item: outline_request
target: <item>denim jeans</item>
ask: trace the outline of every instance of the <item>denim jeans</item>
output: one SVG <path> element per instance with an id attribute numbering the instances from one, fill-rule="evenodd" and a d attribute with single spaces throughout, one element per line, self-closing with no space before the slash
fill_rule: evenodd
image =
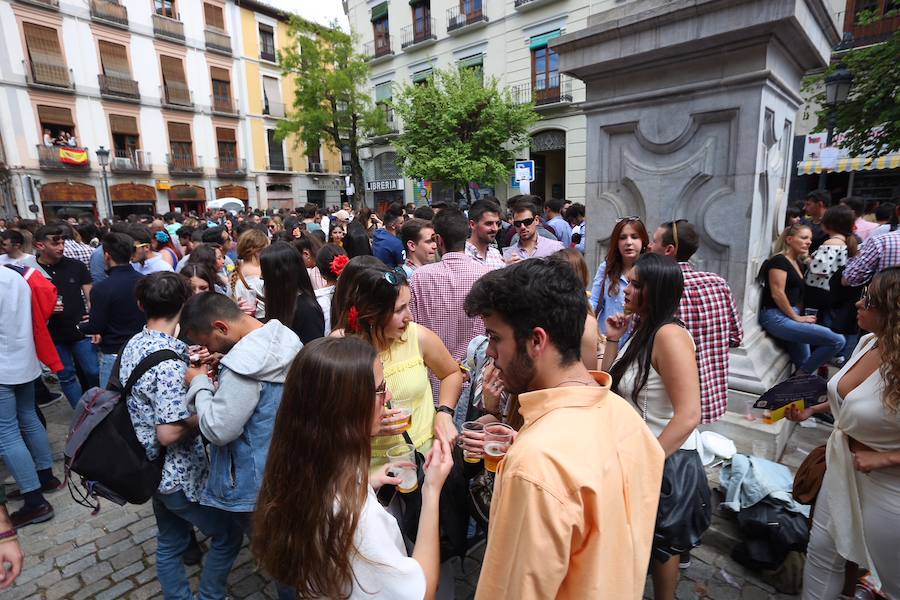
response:
<path id="1" fill-rule="evenodd" d="M 845 340 L 845 346 L 839 354 L 845 359 L 849 359 L 858 342 L 860 337 L 858 333 L 846 334 L 847 333 L 841 334 Z M 833 316 L 831 309 L 822 309 L 817 314 L 817 324 L 830 329 L 832 328 Z"/>
<path id="2" fill-rule="evenodd" d="M 194 600 L 182 560 L 182 555 L 189 545 L 192 527 L 195 526 L 210 538 L 210 547 L 204 562 L 198 596 L 200 600 L 223 600 L 226 596 L 227 579 L 243 541 L 242 532 L 229 513 L 188 500 L 181 490 L 170 494 L 154 494 L 153 507 L 158 527 L 157 550 L 157 572 L 165 600 Z"/>
<path id="3" fill-rule="evenodd" d="M 37 474 L 38 470 L 51 468 L 53 463 L 47 431 L 41 424 L 35 409 L 34 392 L 34 382 L 12 385 L 0 384 L 0 454 L 22 492 L 28 492 L 40 489 L 41 485 Z"/>
<path id="4" fill-rule="evenodd" d="M 111 375 L 113 366 L 118 356 L 117 354 L 109 354 L 98 351 L 99 363 L 99 386 L 104 389 L 106 388 Z"/>
<path id="5" fill-rule="evenodd" d="M 761 326 L 766 332 L 782 341 L 786 348 L 795 367 L 807 373 L 815 373 L 819 367 L 839 353 L 845 346 L 845 337 L 827 328 L 817 324 L 797 322 L 790 318 L 777 308 L 766 308 L 760 313 L 759 320 Z M 795 312 L 799 313 L 798 309 L 794 308 Z"/>
<path id="6" fill-rule="evenodd" d="M 97 385 L 99 381 L 99 364 L 96 348 L 88 338 L 73 342 L 54 342 L 57 350 L 64 367 L 63 371 L 59 373 L 59 378 L 61 389 L 72 407 L 76 406 L 84 390 L 79 382 L 75 367 L 76 362 L 86 377 L 89 385 Z"/>

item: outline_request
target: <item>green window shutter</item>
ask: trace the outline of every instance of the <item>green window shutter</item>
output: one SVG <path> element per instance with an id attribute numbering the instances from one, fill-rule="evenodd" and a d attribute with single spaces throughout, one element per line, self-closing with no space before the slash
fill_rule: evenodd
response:
<path id="1" fill-rule="evenodd" d="M 543 48 L 547 46 L 550 40 L 561 36 L 560 30 L 554 30 L 556 31 L 532 37 L 530 41 L 530 50 L 534 50 Z"/>
<path id="2" fill-rule="evenodd" d="M 411 79 L 413 83 L 418 83 L 426 80 L 432 76 L 433 71 L 432 67 L 424 70 L 416 72 L 412 74 Z"/>
<path id="3" fill-rule="evenodd" d="M 430 0 L 409 0 L 409 5 L 413 7 L 423 4 L 428 4 Z"/>
<path id="4" fill-rule="evenodd" d="M 484 54 L 481 54 L 476 55 L 461 59 L 458 63 L 458 67 L 461 69 L 479 67 L 483 65 Z"/>
<path id="5" fill-rule="evenodd" d="M 391 100 L 392 96 L 392 82 L 384 82 L 386 83 L 379 84 L 375 86 L 375 102 L 386 102 Z"/>
<path id="6" fill-rule="evenodd" d="M 384 2 L 375 6 L 371 10 L 371 22 L 375 22 L 384 19 L 388 17 L 388 2 Z"/>

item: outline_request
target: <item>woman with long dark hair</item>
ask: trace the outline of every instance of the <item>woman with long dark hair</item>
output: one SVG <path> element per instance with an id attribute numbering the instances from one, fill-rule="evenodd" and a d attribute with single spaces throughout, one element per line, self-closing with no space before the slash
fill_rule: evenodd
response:
<path id="1" fill-rule="evenodd" d="M 365 227 L 357 219 L 348 223 L 346 233 L 343 242 L 343 246 L 349 257 L 351 258 L 362 255 L 372 255 L 371 242 Z"/>
<path id="2" fill-rule="evenodd" d="M 634 405 L 658 440 L 666 454 L 662 490 L 652 550 L 651 570 L 655 600 L 673 600 L 679 577 L 679 555 L 698 545 L 711 517 L 709 486 L 697 448 L 699 437 L 696 429 L 701 416 L 699 375 L 694 344 L 690 334 L 675 317 L 685 285 L 679 265 L 671 258 L 647 253 L 626 273 L 629 283 L 625 290 L 625 311 L 640 317 L 631 338 L 619 348 L 620 338 L 628 329 L 633 316 L 615 315 L 607 318 L 607 338 L 602 370 L 609 371 L 613 381 L 612 389 Z"/>
<path id="3" fill-rule="evenodd" d="M 625 273 L 630 270 L 649 244 L 649 238 L 646 228 L 639 217 L 626 217 L 618 220 L 611 233 L 606 259 L 598 267 L 592 284 L 590 305 L 598 321 L 601 333 L 606 334 L 606 321 L 608 317 L 623 312 L 624 304 L 624 290 L 628 283 Z M 631 331 L 625 333 L 622 342 L 627 341 Z"/>
<path id="4" fill-rule="evenodd" d="M 346 253 L 340 246 L 333 244 L 325 244 L 318 252 L 316 256 L 316 265 L 318 270 L 325 282 L 324 286 L 315 290 L 315 296 L 321 307 L 325 318 L 325 336 L 329 335 L 332 329 L 331 320 L 331 312 L 332 300 L 335 293 L 337 282 L 344 269 L 349 263 Z"/>
<path id="5" fill-rule="evenodd" d="M 257 560 L 276 580 L 295 590 L 300 598 L 388 598 L 398 600 L 433 598 L 437 590 L 440 556 L 438 516 L 440 490 L 453 464 L 448 443 L 436 443 L 427 457 L 418 532 L 412 558 L 408 557 L 397 521 L 378 502 L 374 492 L 382 485 L 401 483 L 383 468 L 369 476 L 372 435 L 379 433 L 384 405 L 392 399 L 381 362 L 372 346 L 357 337 L 317 339 L 299 352 L 286 378 L 254 517 L 252 549 Z"/>
<path id="6" fill-rule="evenodd" d="M 196 294 L 210 292 L 224 293 L 215 275 L 205 263 L 187 263 L 182 270 L 181 275 L 188 279 L 192 294 Z"/>
<path id="7" fill-rule="evenodd" d="M 294 239 L 292 243 L 301 254 L 303 264 L 307 271 L 310 280 L 314 289 L 318 289 L 326 285 L 325 281 L 318 269 L 316 263 L 316 256 L 318 252 L 324 244 L 318 237 L 307 231 L 303 231 L 300 236 Z"/>
<path id="8" fill-rule="evenodd" d="M 270 245 L 260 253 L 260 266 L 265 289 L 265 320 L 276 319 L 293 330 L 304 344 L 324 335 L 324 315 L 315 297 L 315 292 L 303 263 L 299 251 L 289 243 L 279 241 Z"/>

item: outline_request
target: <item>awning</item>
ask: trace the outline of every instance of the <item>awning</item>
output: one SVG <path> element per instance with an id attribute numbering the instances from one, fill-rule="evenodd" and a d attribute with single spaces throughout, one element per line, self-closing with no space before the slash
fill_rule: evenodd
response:
<path id="1" fill-rule="evenodd" d="M 484 54 L 478 54 L 472 56 L 461 59 L 458 61 L 458 65 L 459 69 L 480 67 L 483 66 Z"/>
<path id="2" fill-rule="evenodd" d="M 371 14 L 370 21 L 375 22 L 387 18 L 388 14 L 388 2 L 384 2 L 375 6 L 371 10 Z"/>
<path id="3" fill-rule="evenodd" d="M 432 76 L 433 72 L 433 68 L 429 68 L 424 70 L 416 72 L 412 74 L 411 79 L 413 83 L 417 83 L 425 81 Z"/>
<path id="4" fill-rule="evenodd" d="M 560 37 L 561 33 L 559 29 L 551 32 L 537 36 L 533 36 L 530 40 L 529 48 L 532 50 L 543 48 L 547 46 L 550 40 Z"/>
<path id="5" fill-rule="evenodd" d="M 828 169 L 829 172 L 844 172 L 868 170 L 894 169 L 900 167 L 900 153 L 891 153 L 875 159 L 863 157 L 856 157 L 842 158 L 838 159 L 836 168 Z M 819 159 L 813 159 L 798 162 L 797 171 L 798 175 L 807 175 L 815 173 L 820 173 L 822 170 Z"/>

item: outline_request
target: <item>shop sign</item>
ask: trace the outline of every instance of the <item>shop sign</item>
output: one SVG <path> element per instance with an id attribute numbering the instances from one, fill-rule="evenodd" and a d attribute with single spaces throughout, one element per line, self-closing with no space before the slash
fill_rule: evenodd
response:
<path id="1" fill-rule="evenodd" d="M 366 182 L 366 190 L 375 192 L 403 190 L 404 188 L 404 181 L 401 177 L 400 179 L 376 180 Z"/>
<path id="2" fill-rule="evenodd" d="M 171 189 L 171 184 L 169 180 L 165 179 L 156 179 L 156 189 L 161 191 L 165 191 Z"/>

